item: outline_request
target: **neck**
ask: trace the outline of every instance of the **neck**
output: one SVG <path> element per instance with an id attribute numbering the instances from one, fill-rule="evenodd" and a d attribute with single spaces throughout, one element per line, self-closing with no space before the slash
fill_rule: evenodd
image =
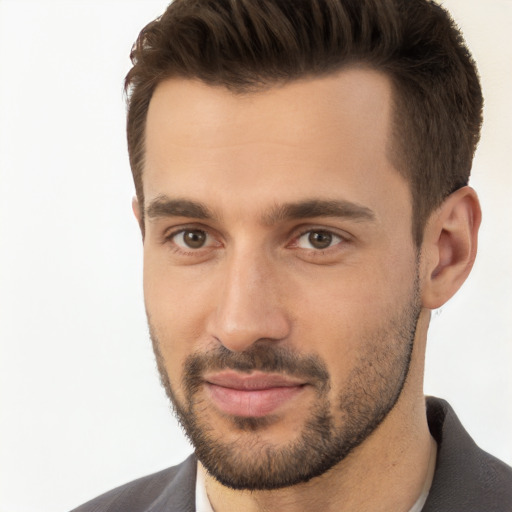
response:
<path id="1" fill-rule="evenodd" d="M 285 512 L 295 512 L 315 510 L 344 512 L 383 511 L 408 512 L 421 494 L 428 476 L 429 462 L 432 452 L 432 442 L 426 418 L 425 403 L 422 388 L 424 352 L 428 314 L 420 317 L 410 373 L 403 391 L 394 408 L 374 432 L 349 455 L 326 473 L 305 483 L 272 491 L 238 491 L 227 488 L 206 473 L 205 482 L 208 496 L 215 512 L 242 510 L 249 512 L 260 512 L 274 510 Z"/>

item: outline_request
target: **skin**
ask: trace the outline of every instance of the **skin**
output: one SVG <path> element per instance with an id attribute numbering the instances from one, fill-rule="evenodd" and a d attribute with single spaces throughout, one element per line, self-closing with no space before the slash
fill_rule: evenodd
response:
<path id="1" fill-rule="evenodd" d="M 448 300 L 464 281 L 474 261 L 480 212 L 475 192 L 467 186 L 451 195 L 429 219 L 421 248 L 416 248 L 411 237 L 412 205 L 408 183 L 399 175 L 388 156 L 391 151 L 392 87 L 387 77 L 373 70 L 352 68 L 327 77 L 298 81 L 249 94 L 234 94 L 224 88 L 178 78 L 161 82 L 154 93 L 147 116 L 146 151 L 143 185 L 145 194 L 144 245 L 144 290 L 148 317 L 175 400 L 182 405 L 187 401 L 182 381 L 185 361 L 192 354 L 203 354 L 221 345 L 233 353 L 243 353 L 262 340 L 301 355 L 315 355 L 323 361 L 330 377 L 329 406 L 338 428 L 347 420 L 339 412 L 338 397 L 349 388 L 355 371 L 372 372 L 364 364 L 378 353 L 374 333 L 389 333 L 389 321 L 417 298 L 419 315 L 409 372 L 397 403 L 374 432 L 331 470 L 305 483 L 270 491 L 235 491 L 206 475 L 207 494 L 215 510 L 380 510 L 407 511 L 417 499 L 424 482 L 431 449 L 422 388 L 425 344 L 430 312 Z M 219 439 L 242 446 L 244 457 L 253 457 L 262 446 L 281 446 L 296 438 L 303 429 L 305 413 L 315 404 L 315 393 L 308 387 L 277 408 L 268 427 L 241 432 L 234 421 L 212 403 L 205 389 L 198 391 L 202 417 Z M 325 215 L 320 211 L 299 219 L 275 214 L 283 206 L 313 199 L 355 205 L 359 214 Z M 182 214 L 154 206 L 170 199 L 183 199 L 204 205 L 211 216 L 188 210 Z M 182 229 L 199 230 L 207 235 L 204 247 L 188 248 L 180 233 Z M 326 249 L 315 248 L 308 237 L 313 230 L 334 235 Z M 389 339 L 387 346 L 394 353 L 403 352 L 403 347 Z M 134 200 L 134 212 L 141 223 L 141 206 Z M 389 367 L 378 368 L 395 378 Z"/>

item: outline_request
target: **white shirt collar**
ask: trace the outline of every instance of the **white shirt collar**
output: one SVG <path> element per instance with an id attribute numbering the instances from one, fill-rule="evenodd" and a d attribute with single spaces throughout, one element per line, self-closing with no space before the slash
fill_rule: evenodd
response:
<path id="1" fill-rule="evenodd" d="M 197 466 L 197 472 L 195 492 L 196 512 L 214 512 L 212 508 L 206 491 L 205 482 L 205 478 L 204 471 L 200 463 L 198 461 Z"/>

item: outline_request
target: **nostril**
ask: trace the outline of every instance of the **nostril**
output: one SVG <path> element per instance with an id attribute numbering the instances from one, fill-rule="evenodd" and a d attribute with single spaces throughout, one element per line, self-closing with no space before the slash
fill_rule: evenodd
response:
<path id="1" fill-rule="evenodd" d="M 237 352 L 241 351 L 245 351 L 253 345 L 263 340 L 276 342 L 286 338 L 289 334 L 290 330 L 290 326 L 286 316 L 282 310 L 276 309 L 269 311 L 264 309 L 255 311 L 244 310 L 243 315 L 239 310 L 236 316 L 232 310 L 229 314 L 214 316 L 209 323 L 208 328 L 211 336 L 228 350 Z"/>

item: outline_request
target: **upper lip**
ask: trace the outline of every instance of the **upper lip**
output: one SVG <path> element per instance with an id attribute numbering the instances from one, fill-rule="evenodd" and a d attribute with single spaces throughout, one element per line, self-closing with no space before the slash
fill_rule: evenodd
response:
<path id="1" fill-rule="evenodd" d="M 281 387 L 292 387 L 304 385 L 306 383 L 298 379 L 280 374 L 276 374 L 260 372 L 255 372 L 248 374 L 243 374 L 233 371 L 223 371 L 218 373 L 208 375 L 203 379 L 208 383 L 228 388 L 239 390 L 262 390 Z"/>

